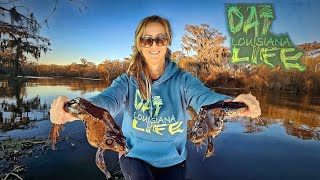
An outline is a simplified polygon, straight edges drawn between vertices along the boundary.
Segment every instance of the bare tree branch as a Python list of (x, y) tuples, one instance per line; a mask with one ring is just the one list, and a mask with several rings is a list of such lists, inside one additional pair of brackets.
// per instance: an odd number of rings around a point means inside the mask
[[(26, 19), (35, 23), (40, 27), (42, 27), (37, 21), (29, 18), (24, 15), (19, 13), (20, 16)], [(10, 12), (12, 10), (9, 10), (0, 6), (0, 9), (4, 11)]]
[(54, 13), (55, 12), (57, 8), (58, 0), (55, 0), (54, 8), (53, 9), (49, 15), (42, 23), (42, 24), (46, 24), (47, 28), (48, 26), (48, 21)]
[(10, 0), (7, 2), (1, 2), (0, 5), (4, 5), (12, 3), (17, 1), (19, 0)]

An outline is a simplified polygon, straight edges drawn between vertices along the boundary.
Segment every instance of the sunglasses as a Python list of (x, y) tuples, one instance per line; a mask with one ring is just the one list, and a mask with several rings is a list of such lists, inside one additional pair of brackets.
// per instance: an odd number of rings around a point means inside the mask
[(168, 37), (164, 35), (163, 36), (159, 36), (153, 39), (154, 38), (146, 37), (141, 37), (140, 39), (140, 43), (142, 47), (147, 48), (151, 47), (153, 44), (153, 42), (155, 42), (157, 46), (163, 46), (167, 44), (168, 42)]

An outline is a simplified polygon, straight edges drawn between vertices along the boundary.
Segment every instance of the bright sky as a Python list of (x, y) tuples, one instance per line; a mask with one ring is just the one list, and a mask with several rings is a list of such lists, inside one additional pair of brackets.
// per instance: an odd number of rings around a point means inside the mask
[[(41, 34), (51, 40), (51, 47), (52, 51), (39, 59), (39, 63), (48, 64), (70, 64), (73, 62), (80, 63), (80, 58), (85, 58), (97, 64), (101, 63), (106, 59), (122, 59), (131, 55), (131, 47), (134, 43), (134, 31), (140, 21), (145, 17), (152, 15), (159, 15), (168, 19), (171, 23), (173, 34), (173, 42), (170, 48), (173, 51), (181, 50), (181, 40), (184, 33), (184, 27), (186, 24), (197, 25), (204, 23), (208, 24), (217, 29), (227, 36), (226, 46), (230, 44), (227, 31), (227, 21), (225, 9), (225, 3), (273, 3), (276, 18), (273, 22), (271, 31), (275, 33), (288, 33), (294, 43), (299, 44), (307, 42), (320, 41), (320, 23), (319, 19), (320, 15), (320, 1), (314, 0), (262, 0), (256, 1), (242, 0), (231, 0), (227, 1), (217, 0), (181, 0), (177, 1), (169, 0), (158, 1), (140, 0), (120, 0), (116, 1), (106, 0), (78, 0), (79, 2), (84, 1), (88, 5), (88, 9), (80, 13), (77, 6), (71, 3), (67, 0), (58, 0), (57, 10), (49, 20), (49, 28), (44, 27)], [(24, 5), (34, 12), (39, 21), (44, 20), (51, 12), (55, 4), (53, 0), (26, 0)]]

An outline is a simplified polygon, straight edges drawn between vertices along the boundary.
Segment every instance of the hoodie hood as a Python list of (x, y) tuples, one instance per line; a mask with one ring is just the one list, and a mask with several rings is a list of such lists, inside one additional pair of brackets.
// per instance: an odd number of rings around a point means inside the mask
[(172, 76), (177, 72), (178, 68), (176, 63), (168, 59), (164, 60), (166, 61), (166, 65), (164, 73), (160, 76), (161, 77), (153, 82), (155, 83), (160, 84), (165, 81), (172, 77)]
[[(154, 81), (154, 84), (158, 85), (172, 77), (178, 70), (177, 64), (176, 63), (169, 59), (165, 59), (165, 61), (166, 65), (164, 73), (160, 76), (160, 78)], [(130, 75), (130, 80), (132, 84), (133, 84), (137, 87), (138, 87), (138, 83), (136, 78), (131, 76)], [(144, 79), (145, 78), (144, 74), (142, 74), (142, 78)]]

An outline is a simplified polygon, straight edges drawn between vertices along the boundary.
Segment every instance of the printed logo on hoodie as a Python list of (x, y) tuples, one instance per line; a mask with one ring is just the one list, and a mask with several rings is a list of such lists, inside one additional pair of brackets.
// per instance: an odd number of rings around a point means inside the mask
[(153, 133), (160, 135), (163, 135), (163, 133), (169, 132), (169, 134), (173, 135), (176, 133), (181, 133), (185, 130), (180, 128), (183, 123), (183, 121), (179, 121), (173, 116), (175, 115), (159, 116), (159, 113), (161, 109), (161, 108), (164, 104), (160, 96), (152, 96), (152, 98), (147, 100), (143, 100), (141, 96), (140, 92), (137, 88), (135, 95), (135, 97), (134, 106), (135, 110), (133, 114), (132, 128), (136, 130), (145, 132), (150, 134)]

